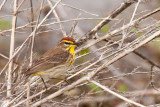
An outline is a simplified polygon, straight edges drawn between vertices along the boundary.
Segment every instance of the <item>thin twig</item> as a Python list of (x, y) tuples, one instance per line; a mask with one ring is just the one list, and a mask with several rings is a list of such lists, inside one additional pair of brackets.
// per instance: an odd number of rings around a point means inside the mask
[(42, 0), (41, 7), (40, 8), (40, 12), (38, 17), (36, 23), (34, 31), (32, 38), (31, 47), (30, 60), (30, 67), (32, 65), (33, 59), (33, 50), (35, 38), (37, 29), (38, 29), (38, 25), (40, 17), (41, 11), (43, 7), (44, 0)]
[[(12, 55), (12, 56), (3, 69), (1, 70), (0, 75), (1, 75), (6, 68), (12, 60), (18, 53), (23, 47), (29, 39), (30, 38), (32, 37), (35, 31), (35, 29), (22, 44), (19, 48), (20, 49), (16, 49), (18, 50), (13, 54), (15, 55)], [(38, 29), (43, 23), (51, 13), (54, 9), (61, 1), (62, 0), (59, 0), (52, 8), (48, 13), (38, 25), (37, 28)]]
[(88, 14), (95, 16), (99, 16), (99, 15), (86, 11), (82, 9), (76, 8), (76, 7), (65, 4), (61, 3), (63, 6), (69, 7), (79, 11), (81, 11)]
[[(117, 33), (123, 30), (128, 28), (129, 27), (134, 25), (144, 19), (147, 18), (152, 15), (160, 11), (160, 8), (158, 8), (153, 11), (137, 19), (133, 21), (132, 22), (132, 23), (124, 25), (124, 26), (113, 31), (107, 34), (102, 37), (87, 45), (86, 45), (83, 47), (77, 50), (76, 53), (80, 52), (80, 51), (88, 48), (101, 41), (108, 38)], [(80, 40), (79, 44), (83, 44), (82, 40), (81, 42)]]
[(46, 102), (51, 99), (56, 97), (69, 90), (84, 82), (87, 81), (87, 78), (85, 77), (86, 78), (82, 78), (78, 80), (70, 85), (68, 85), (65, 87), (61, 89), (50, 95), (39, 101), (38, 101), (32, 105), (32, 107), (36, 107)]
[(152, 61), (143, 55), (136, 51), (133, 51), (133, 53), (134, 53), (140, 57), (148, 63), (153, 66), (155, 66), (160, 69), (160, 66), (156, 64)]
[[(60, 95), (66, 91), (67, 91), (73, 88), (82, 83), (87, 82), (85, 81), (89, 80), (95, 76), (95, 74), (96, 74), (105, 67), (108, 66), (119, 59), (134, 51), (135, 50), (140, 47), (147, 43), (156, 37), (158, 37), (160, 35), (160, 31), (155, 32), (153, 35), (152, 35), (145, 39), (139, 43), (137, 44), (136, 42), (135, 46), (131, 47), (133, 48), (123, 49), (126, 51), (124, 51), (120, 54), (109, 61), (105, 63), (101, 66), (97, 68), (98, 69), (91, 71), (93, 72), (87, 73), (89, 74), (85, 76), (76, 81), (69, 85), (59, 90), (52, 94), (37, 102), (32, 105), (34, 107), (35, 107), (43, 103), (47, 102), (47, 101)], [(32, 95), (31, 97), (33, 98)], [(24, 104), (24, 101), (23, 102)]]
[[(16, 14), (13, 14), (12, 23), (12, 31), (11, 35), (10, 48), (10, 53), (9, 57), (10, 61), (13, 56), (14, 52), (15, 38), (15, 34), (16, 22), (17, 18)], [(10, 98), (12, 94), (11, 93), (12, 78), (13, 63), (13, 59), (9, 64), (8, 72), (8, 76), (7, 80), (8, 78), (7, 83), (7, 97)], [(14, 0), (14, 8), (13, 9), (15, 13), (17, 9), (17, 0)]]
[(139, 107), (147, 107), (141, 104), (126, 98), (126, 97), (121, 96), (121, 95), (116, 93), (103, 85), (102, 85), (99, 83), (93, 80), (90, 81), (90, 82), (98, 86), (106, 91), (111, 94), (118, 97), (119, 98), (127, 102)]
[(82, 38), (76, 41), (80, 42), (80, 44), (81, 44), (87, 40), (87, 39), (91, 39), (92, 38), (92, 34), (93, 35), (102, 28), (102, 27), (110, 22), (111, 21), (107, 19), (113, 19), (114, 18), (126, 9), (136, 1), (138, 0), (130, 0), (128, 1), (126, 3), (126, 1), (120, 4), (120, 6), (114, 10), (111, 14), (106, 17), (107, 18), (103, 20), (97, 25), (87, 33), (83, 36), (82, 37)]
[(120, 54), (109, 61), (105, 63), (101, 66), (97, 68), (98, 69), (91, 71), (93, 72), (87, 73), (89, 74), (85, 76), (76, 81), (70, 85), (67, 86), (59, 90), (52, 94), (37, 102), (32, 105), (34, 107), (38, 106), (43, 103), (47, 102), (47, 101), (56, 97), (60, 95), (66, 91), (67, 91), (82, 83), (83, 83), (88, 80), (89, 82), (90, 80), (90, 79), (94, 77), (97, 73), (105, 67), (108, 66), (116, 61), (121, 58), (125, 56), (133, 51), (147, 43), (156, 37), (160, 36), (160, 31), (155, 32), (153, 35), (152, 35), (147, 38), (134, 46), (131, 48), (125, 49), (125, 51), (124, 51)]
[[(35, 36), (36, 36), (37, 26), (38, 26), (39, 20), (40, 18), (41, 11), (43, 7), (44, 0), (42, 0), (41, 7), (40, 7), (40, 12), (36, 22), (36, 25), (34, 30), (34, 32), (31, 40), (31, 53), (30, 53), (30, 64), (29, 64), (31, 66), (33, 61), (33, 47), (34, 47)], [(30, 82), (28, 81), (28, 84), (27, 84), (27, 98), (28, 100), (27, 100), (27, 106), (29, 106), (29, 102), (31, 101), (28, 99), (30, 95)], [(32, 17), (32, 21), (33, 21), (33, 17)], [(33, 28), (32, 28), (33, 31)], [(32, 1), (31, 2), (32, 2)], [(31, 3), (32, 4), (32, 3)], [(33, 10), (32, 10), (33, 11)]]
[(129, 23), (131, 23), (133, 20), (138, 7), (141, 1), (142, 0), (138, 0), (137, 4), (136, 5), (133, 13)]
[[(65, 23), (74, 21), (78, 21), (89, 20), (102, 20), (106, 18), (77, 18), (79, 19), (75, 18), (77, 19), (71, 19), (58, 22), (55, 22), (47, 24), (42, 24), (41, 26), (43, 27), (52, 25), (61, 23)], [(25, 25), (17, 27), (16, 30), (19, 29), (27, 28), (34, 27), (34, 25), (31, 25), (37, 22), (35, 20), (34, 22), (28, 23)], [(4, 35), (2, 34), (10, 31), (13, 29), (7, 29), (9, 30), (4, 30), (0, 32), (0, 35)], [(46, 19), (45, 21), (51, 20), (55, 18), (50, 18), (52, 19)], [(119, 20), (117, 19), (107, 19), (110, 20)]]
[(0, 56), (8, 60), (9, 60), (9, 58), (1, 53), (0, 52)]
[[(138, 1), (135, 7), (131, 18), (129, 24), (131, 24), (133, 20), (138, 7), (141, 0), (138, 0)], [(123, 35), (121, 41), (121, 43), (119, 47), (122, 47), (125, 39), (126, 37), (129, 33), (128, 32), (129, 28), (128, 28), (125, 34), (124, 29), (123, 31)]]
[(7, 1), (8, 0), (3, 0), (3, 1), (0, 6), (0, 11), (4, 5)]
[[(34, 19), (33, 6), (32, 0), (30, 0), (31, 13), (31, 26), (33, 26)], [(32, 30), (33, 33), (33, 29), (34, 29), (33, 27), (31, 28)]]
[[(65, 32), (63, 27), (62, 26), (61, 21), (60, 23), (60, 19), (55, 9), (54, 8), (53, 13), (57, 20), (58, 23), (59, 21), (59, 25), (64, 37), (66, 37), (66, 32)], [(52, 6), (52, 2), (49, 0), (47, 0), (47, 1), (50, 6), (51, 9)]]
[(21, 7), (25, 0), (22, 0), (22, 1), (18, 7), (17, 8), (14, 14), (17, 14), (19, 8)]

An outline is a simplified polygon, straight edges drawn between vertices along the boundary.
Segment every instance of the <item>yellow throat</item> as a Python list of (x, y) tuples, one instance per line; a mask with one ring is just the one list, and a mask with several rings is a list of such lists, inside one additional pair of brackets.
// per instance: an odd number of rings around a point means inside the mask
[(70, 54), (74, 57), (72, 58), (75, 59), (75, 47), (77, 46), (74, 45), (72, 45), (68, 47), (67, 50), (69, 50)]

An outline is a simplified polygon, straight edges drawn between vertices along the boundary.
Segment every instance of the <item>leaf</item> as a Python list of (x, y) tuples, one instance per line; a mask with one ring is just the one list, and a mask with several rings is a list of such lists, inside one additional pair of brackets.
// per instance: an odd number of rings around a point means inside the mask
[(126, 91), (128, 90), (126, 85), (122, 84), (124, 85), (122, 85), (119, 87), (119, 91), (127, 92)]
[(142, 32), (137, 33), (138, 36), (141, 36), (145, 33)]
[(2, 19), (0, 19), (0, 30), (3, 30), (11, 28), (11, 25), (9, 21)]
[(105, 25), (101, 28), (101, 32), (105, 34), (106, 33), (107, 33), (109, 29), (109, 25)]
[(80, 51), (79, 54), (82, 55), (89, 52), (89, 49), (87, 49)]
[(101, 91), (102, 89), (96, 85), (92, 83), (90, 83), (89, 86), (90, 89), (94, 89), (94, 92)]
[[(160, 37), (158, 37), (153, 40), (160, 40)], [(153, 42), (153, 41), (152, 40), (152, 42)]]
[(136, 30), (137, 32), (137, 27), (133, 26), (132, 25), (131, 30), (135, 32)]
[(156, 28), (159, 30), (160, 30), (160, 27)]

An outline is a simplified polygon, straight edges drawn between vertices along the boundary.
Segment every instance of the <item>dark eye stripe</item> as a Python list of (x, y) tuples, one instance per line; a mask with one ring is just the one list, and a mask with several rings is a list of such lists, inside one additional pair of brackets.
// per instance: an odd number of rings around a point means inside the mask
[(72, 43), (67, 42), (63, 42), (67, 45), (70, 45)]

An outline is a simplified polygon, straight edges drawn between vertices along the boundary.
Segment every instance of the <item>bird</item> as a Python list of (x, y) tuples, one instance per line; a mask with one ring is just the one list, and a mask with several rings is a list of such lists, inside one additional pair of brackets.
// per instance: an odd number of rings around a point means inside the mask
[(75, 51), (76, 45), (75, 40), (71, 37), (63, 37), (57, 44), (57, 45), (49, 50), (41, 56), (38, 60), (34, 61), (32, 65), (25, 71), (24, 75), (28, 77), (31, 76), (40, 76), (43, 81), (45, 80), (55, 79), (60, 77), (66, 74), (65, 73), (65, 72), (70, 69), (75, 61)]

